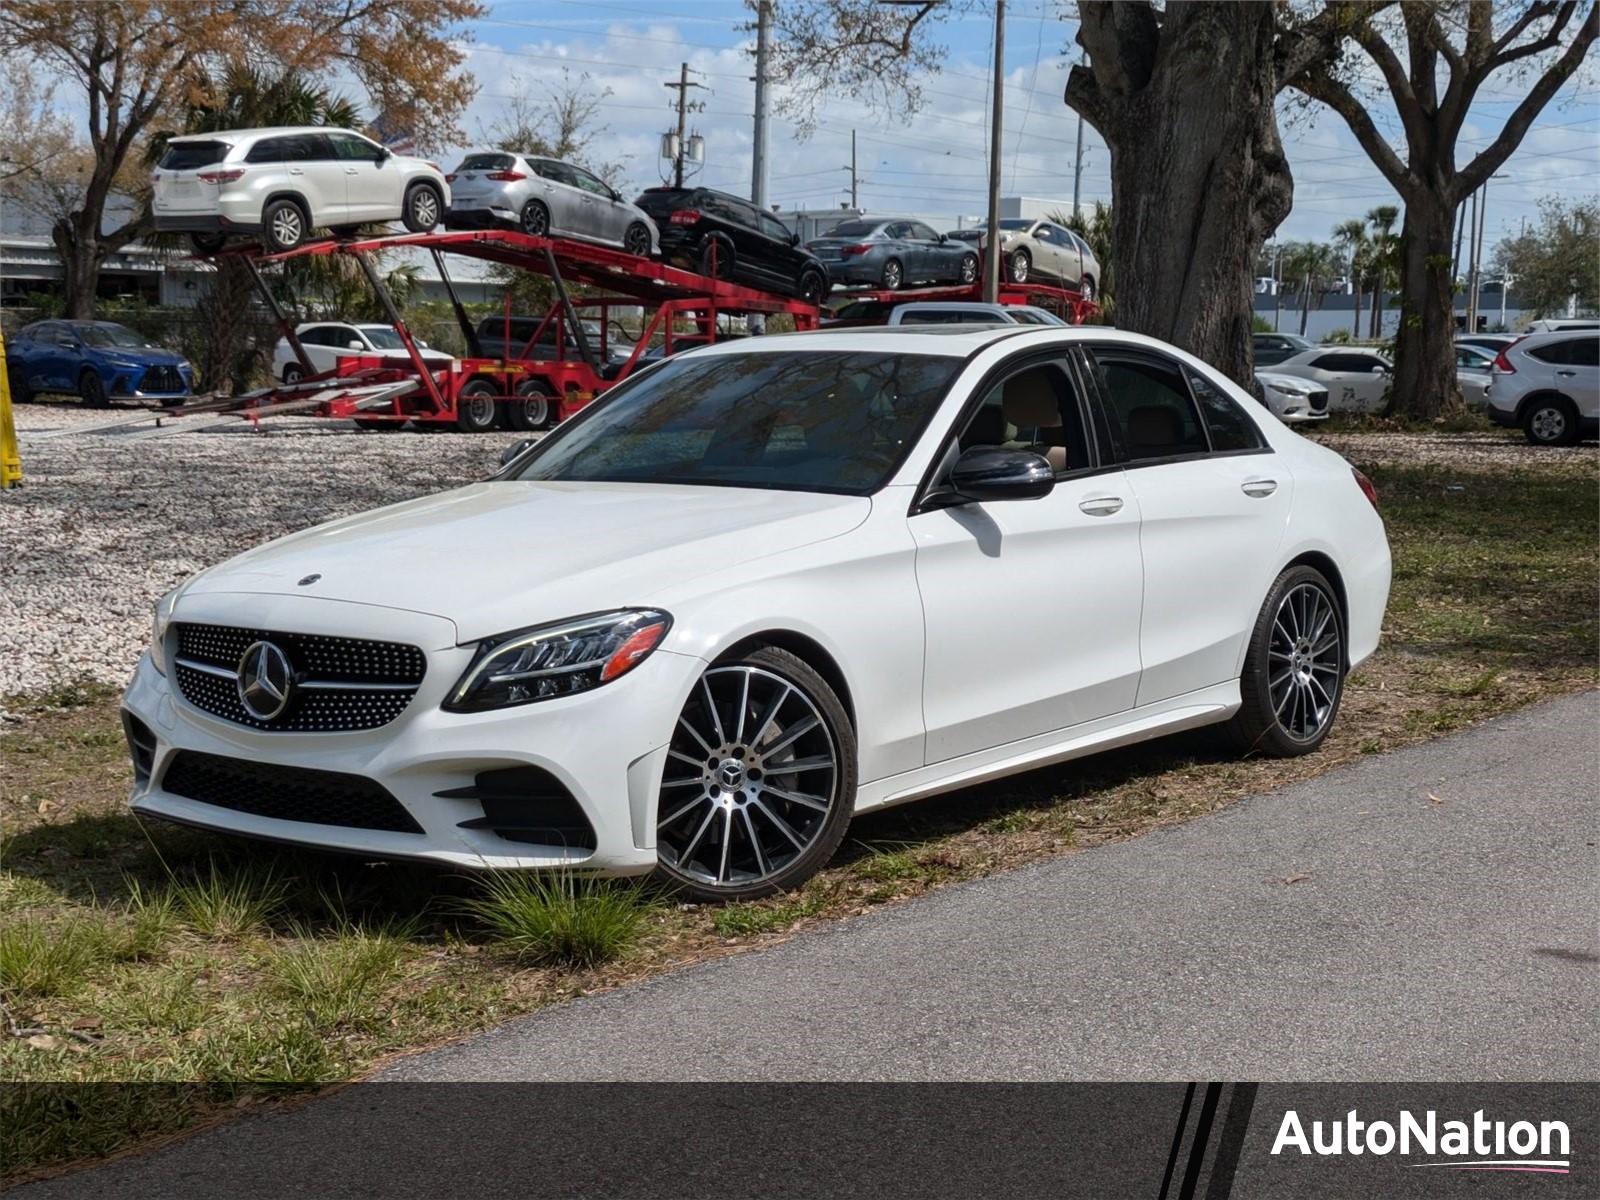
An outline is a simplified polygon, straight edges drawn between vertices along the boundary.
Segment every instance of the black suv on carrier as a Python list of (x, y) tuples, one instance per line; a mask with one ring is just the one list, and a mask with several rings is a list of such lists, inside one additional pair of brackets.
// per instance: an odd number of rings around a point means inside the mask
[(826, 298), (831, 285), (826, 267), (813, 255), (798, 245), (798, 237), (778, 218), (741, 198), (705, 188), (647, 188), (634, 203), (654, 219), (660, 231), (662, 257), (696, 271), (762, 290), (775, 291), (818, 305)]

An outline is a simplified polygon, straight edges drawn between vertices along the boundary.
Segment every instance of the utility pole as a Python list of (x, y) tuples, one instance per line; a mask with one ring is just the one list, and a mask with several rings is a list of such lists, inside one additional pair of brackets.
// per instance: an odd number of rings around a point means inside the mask
[(840, 169), (849, 171), (850, 178), (850, 203), (853, 210), (859, 210), (858, 193), (857, 150), (857, 143), (856, 130), (852, 129), (851, 140), (851, 157), (849, 165)]
[[(1075, 219), (1079, 214), (1083, 153), (1084, 119), (1080, 112), (1076, 121), (1076, 140), (1075, 163), (1073, 181), (1073, 215)], [(1087, 51), (1081, 54), (1080, 61), (1081, 65), (1087, 65)]]
[(680, 79), (676, 82), (667, 82), (663, 86), (677, 91), (676, 109), (677, 115), (676, 143), (674, 157), (674, 187), (682, 189), (684, 181), (684, 162), (686, 150), (686, 115), (688, 107), (687, 98), (689, 90), (695, 88), (704, 88), (704, 84), (689, 81), (689, 68), (686, 62), (680, 64)]
[(1001, 249), (999, 223), (1004, 74), (1004, 26), (1005, 0), (995, 0), (994, 51), (989, 158), (987, 233), (983, 298), (986, 303), (996, 303), (998, 299)]
[(757, 30), (754, 125), (753, 134), (751, 198), (757, 209), (765, 209), (767, 205), (768, 103), (768, 67), (773, 9), (773, 0), (757, 0)]

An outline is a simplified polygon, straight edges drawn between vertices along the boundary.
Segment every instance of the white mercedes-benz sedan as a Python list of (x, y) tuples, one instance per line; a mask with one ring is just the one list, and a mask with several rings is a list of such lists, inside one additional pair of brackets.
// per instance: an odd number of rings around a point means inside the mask
[(362, 854), (485, 868), (571, 868), (621, 876), (656, 870), (698, 897), (742, 899), (795, 885), (828, 862), (854, 814), (1196, 726), (1220, 724), (1242, 752), (1292, 756), (1316, 749), (1336, 718), (1346, 674), (1375, 650), (1388, 593), (1391, 561), (1372, 486), (1337, 455), (1297, 436), (1209, 366), (1156, 340), (1101, 328), (993, 327), (850, 329), (743, 340), (675, 356), (640, 372), (482, 482), (290, 535), (199, 574), (156, 605), (153, 637), (123, 700), (137, 812), (215, 830)]

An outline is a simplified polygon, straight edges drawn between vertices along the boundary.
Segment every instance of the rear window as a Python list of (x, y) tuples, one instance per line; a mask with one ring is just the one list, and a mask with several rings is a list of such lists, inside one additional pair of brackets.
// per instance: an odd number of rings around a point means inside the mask
[(681, 207), (685, 207), (693, 194), (688, 191), (666, 188), (646, 189), (634, 200), (635, 205), (653, 217), (662, 217)]
[(869, 236), (879, 228), (879, 224), (874, 222), (858, 221), (846, 221), (834, 227), (824, 236), (846, 238), (861, 238)]
[(159, 168), (176, 171), (194, 170), (221, 162), (231, 150), (230, 144), (218, 141), (176, 141), (169, 144), (159, 163)]
[(516, 165), (513, 156), (506, 154), (498, 154), (484, 153), (468, 155), (458, 167), (458, 171), (494, 171), (511, 169)]

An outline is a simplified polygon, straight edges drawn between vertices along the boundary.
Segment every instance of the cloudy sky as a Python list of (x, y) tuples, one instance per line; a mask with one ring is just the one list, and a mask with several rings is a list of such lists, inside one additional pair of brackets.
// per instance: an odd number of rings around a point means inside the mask
[[(740, 0), (496, 0), (488, 16), (475, 24), (469, 66), (482, 88), (463, 125), (475, 137), (519, 87), (538, 94), (566, 71), (608, 91), (598, 115), (607, 128), (601, 158), (623, 161), (630, 185), (661, 183), (667, 165), (658, 159), (659, 135), (671, 125), (673, 93), (663, 86), (686, 60), (707, 90), (695, 93), (706, 108), (692, 120), (708, 147), (701, 182), (748, 194), (753, 100), (750, 16)], [(824, 104), (815, 134), (801, 141), (793, 123), (777, 117), (772, 125), (769, 200), (785, 208), (834, 206), (848, 199), (851, 130), (856, 130), (861, 204), (874, 212), (898, 210), (952, 218), (983, 213), (986, 172), (987, 100), (992, 18), (976, 14), (940, 25), (937, 36), (949, 47), (943, 71), (924, 82), (925, 108), (909, 122), (896, 121), (847, 95)], [(1056, 0), (1013, 0), (1008, 4), (1003, 194), (1070, 199), (1077, 120), (1061, 99), (1076, 27)], [(1600, 73), (1582, 71), (1542, 116), (1490, 189), (1486, 244), (1535, 219), (1539, 197), (1592, 195), (1600, 190)], [(1335, 223), (1395, 199), (1341, 120), (1321, 109), (1284, 119), (1284, 134), (1296, 180), (1296, 205), (1279, 235), (1290, 240), (1327, 239)], [(1520, 95), (1517, 80), (1496, 78), (1486, 87), (1462, 137), (1462, 155), (1491, 141)], [(1108, 156), (1101, 139), (1085, 128), (1083, 199), (1109, 198)], [(1381, 112), (1380, 128), (1397, 135), (1398, 118)]]

